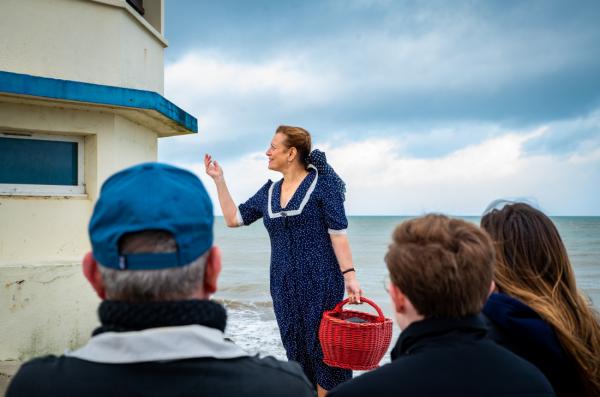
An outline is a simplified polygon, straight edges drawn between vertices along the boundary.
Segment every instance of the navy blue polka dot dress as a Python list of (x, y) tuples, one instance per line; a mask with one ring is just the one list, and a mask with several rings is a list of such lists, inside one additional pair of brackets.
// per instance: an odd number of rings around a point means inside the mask
[(280, 207), (281, 180), (274, 183), (270, 180), (250, 199), (239, 206), (240, 223), (248, 225), (262, 217), (271, 241), (270, 287), (277, 321), (288, 359), (299, 362), (310, 381), (328, 390), (352, 377), (351, 371), (328, 366), (322, 362), (322, 352), (318, 338), (318, 330), (323, 311), (332, 309), (344, 297), (344, 281), (330, 239), (330, 233), (345, 233), (347, 222), (344, 209), (343, 183), (330, 167), (317, 167), (310, 165), (306, 176), (285, 208)]

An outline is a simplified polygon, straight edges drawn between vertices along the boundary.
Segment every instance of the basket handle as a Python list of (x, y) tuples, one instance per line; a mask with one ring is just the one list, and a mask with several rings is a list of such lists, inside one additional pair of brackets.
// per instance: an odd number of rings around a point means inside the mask
[[(373, 301), (367, 298), (361, 296), (360, 298), (361, 302), (366, 302), (376, 310), (379, 317), (378, 318), (378, 322), (384, 322), (385, 318), (383, 313), (379, 306)], [(334, 309), (336, 312), (341, 313), (342, 311), (343, 306), (349, 302), (349, 298), (347, 298), (337, 304)]]

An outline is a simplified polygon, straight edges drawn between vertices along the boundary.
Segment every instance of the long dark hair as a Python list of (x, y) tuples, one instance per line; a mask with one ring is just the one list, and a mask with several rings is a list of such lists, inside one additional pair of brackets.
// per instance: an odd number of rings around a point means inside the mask
[(600, 396), (600, 321), (598, 312), (594, 310), (588, 299), (577, 289), (575, 277), (566, 249), (556, 227), (548, 217), (540, 211), (525, 203), (510, 203), (502, 208), (493, 210), (484, 215), (481, 221), (481, 227), (489, 233), (496, 245), (495, 281), (499, 291), (516, 298), (528, 305), (543, 319), (553, 327), (562, 346), (578, 367), (582, 382), (585, 386), (587, 396)]

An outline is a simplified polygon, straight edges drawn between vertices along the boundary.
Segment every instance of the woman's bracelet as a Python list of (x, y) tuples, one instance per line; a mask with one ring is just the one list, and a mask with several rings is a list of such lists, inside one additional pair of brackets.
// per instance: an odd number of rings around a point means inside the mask
[(346, 275), (344, 274), (351, 272), (356, 272), (355, 268), (353, 267), (348, 269), (347, 269), (343, 271), (342, 270), (342, 275)]

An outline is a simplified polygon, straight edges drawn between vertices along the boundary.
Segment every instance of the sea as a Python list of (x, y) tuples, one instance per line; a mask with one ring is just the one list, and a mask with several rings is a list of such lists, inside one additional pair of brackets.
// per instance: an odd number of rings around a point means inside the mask
[[(280, 338), (269, 291), (269, 274), (270, 246), (268, 234), (260, 220), (249, 226), (237, 228), (227, 228), (222, 218), (215, 218), (215, 244), (219, 246), (222, 252), (223, 265), (217, 292), (213, 298), (225, 305), (228, 314), (227, 336), (251, 355), (274, 356), (285, 361), (286, 357)], [(391, 239), (391, 234), (396, 225), (411, 217), (391, 216), (349, 216), (348, 234), (358, 278), (365, 296), (374, 301), (387, 317), (394, 319), (390, 298), (385, 290), (386, 270), (384, 256)], [(553, 221), (557, 227), (566, 246), (575, 272), (578, 286), (591, 300), (596, 308), (600, 308), (600, 217), (552, 217)], [(348, 309), (365, 311), (375, 314), (375, 309), (366, 304), (347, 306)], [(459, 217), (473, 223), (479, 224), (480, 217)], [(400, 331), (394, 323), (392, 347)], [(381, 364), (389, 362), (389, 354), (385, 354)]]

